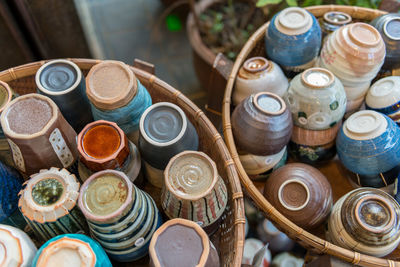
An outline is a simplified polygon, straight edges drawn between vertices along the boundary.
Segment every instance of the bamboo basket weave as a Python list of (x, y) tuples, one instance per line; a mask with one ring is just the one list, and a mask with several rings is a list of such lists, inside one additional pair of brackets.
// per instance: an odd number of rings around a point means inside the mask
[[(219, 229), (211, 238), (219, 253), (221, 266), (240, 266), (242, 258), (244, 238), (244, 227), (245, 223), (243, 198), (240, 183), (234, 163), (222, 138), (213, 125), (201, 110), (179, 91), (151, 74), (137, 68), (131, 67), (136, 76), (147, 89), (152, 97), (153, 103), (164, 101), (169, 101), (181, 107), (192, 123), (195, 127), (199, 136), (199, 150), (204, 152), (208, 155), (216, 162), (219, 173), (226, 184), (228, 192), (228, 204), (225, 212), (222, 218)], [(35, 73), (47, 61), (40, 61), (19, 66), (0, 72), (0, 80), (6, 82), (19, 94), (24, 94), (36, 92)], [(91, 67), (102, 61), (89, 59), (69, 59), (78, 65), (86, 76)], [(148, 184), (145, 186), (145, 190), (150, 193), (157, 203), (158, 208), (160, 203), (160, 190)], [(132, 266), (132, 263), (128, 264), (121, 264), (118, 266)], [(142, 265), (142, 262), (134, 265)]]
[[(235, 62), (228, 80), (223, 101), (223, 109), (222, 111), (224, 136), (229, 149), (238, 169), (240, 179), (245, 192), (249, 195), (255, 204), (264, 214), (269, 219), (274, 222), (279, 229), (306, 248), (317, 253), (326, 253), (357, 265), (374, 267), (379, 266), (400, 266), (400, 262), (394, 261), (400, 258), (396, 251), (384, 259), (366, 255), (334, 245), (324, 239), (324, 231), (319, 230), (312, 234), (306, 231), (289, 220), (275, 209), (264, 197), (261, 192), (263, 184), (257, 184), (253, 183), (246, 173), (240, 161), (232, 133), (231, 118), (231, 113), (232, 109), (231, 100), (232, 93), (236, 77), (239, 70), (244, 61), (250, 57), (257, 56), (266, 56), (264, 44), (264, 36), (269, 24), (270, 23), (266, 23), (253, 34), (242, 49)], [(347, 6), (328, 5), (324, 6), (316, 6), (305, 8), (318, 18), (328, 11), (341, 11), (347, 13), (352, 16), (354, 21), (369, 21), (380, 15), (387, 13), (385, 12), (366, 8)], [(334, 201), (352, 189), (351, 185), (344, 177), (345, 171), (337, 158), (327, 165), (319, 168), (331, 182), (334, 195)]]

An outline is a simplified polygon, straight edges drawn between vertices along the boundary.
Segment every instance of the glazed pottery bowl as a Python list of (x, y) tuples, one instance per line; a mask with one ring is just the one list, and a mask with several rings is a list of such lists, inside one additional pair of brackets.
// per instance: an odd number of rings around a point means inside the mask
[(193, 125), (187, 118), (184, 112), (175, 104), (167, 102), (159, 102), (146, 109), (140, 120), (140, 126), (139, 149), (142, 156), (145, 161), (156, 169), (164, 170), (171, 158), (182, 151), (189, 150), (198, 150), (198, 135)]
[(380, 257), (387, 255), (395, 249), (400, 242), (400, 206), (390, 195), (378, 189), (370, 188), (359, 188), (348, 193), (336, 202), (328, 223), (329, 233), (332, 242), (343, 247), (350, 248), (356, 251), (370, 255)]
[(317, 227), (325, 221), (329, 214), (333, 203), (331, 186), (325, 176), (315, 168), (305, 164), (299, 163), (290, 163), (274, 171), (267, 181), (264, 188), (264, 196), (279, 212), (298, 225), (303, 228), (310, 229)]
[(289, 141), (292, 131), (292, 116), (284, 101), (278, 96), (274, 94), (266, 92), (262, 92), (248, 97), (239, 104), (235, 109), (232, 115), (232, 130), (237, 144), (240, 149), (251, 154), (263, 156), (276, 154), (282, 150)]
[(339, 122), (342, 118), (345, 112), (346, 106), (346, 95), (342, 83), (329, 70), (321, 68), (310, 68), (293, 78), (291, 82), (287, 93), (285, 96), (285, 100), (289, 107), (292, 114), (294, 125), (311, 130), (324, 130), (330, 128)]
[[(296, 7), (291, 7), (283, 10), (273, 17), (266, 32), (265, 41), (266, 52), (269, 58), (284, 68), (293, 69), (296, 67), (303, 66), (307, 68), (306, 66), (314, 61), (318, 54), (321, 44), (321, 29), (315, 17), (310, 13), (304, 9)], [(296, 54), (292, 52), (296, 50)]]
[(385, 62), (382, 68), (388, 70), (400, 68), (400, 15), (395, 13), (388, 14), (382, 15), (374, 19), (370, 24), (375, 27), (380, 33), (386, 46), (386, 53)]
[(336, 141), (337, 152), (340, 159), (346, 168), (355, 173), (362, 175), (373, 175), (385, 172), (393, 168), (400, 163), (400, 141), (397, 137), (400, 133), (399, 127), (387, 116), (377, 112), (369, 110), (365, 110), (354, 113), (346, 120), (339, 132)]
[(331, 12), (327, 12), (318, 20), (322, 31), (323, 37), (324, 37), (333, 32), (339, 28), (352, 22), (352, 17), (348, 14), (343, 12), (335, 11), (329, 11)]
[(245, 61), (245, 62), (239, 71), (235, 84), (235, 89), (232, 97), (233, 103), (235, 106), (252, 94), (254, 94), (265, 91), (270, 92), (283, 97), (287, 90), (289, 85), (288, 79), (285, 76), (281, 69), (277, 64), (262, 57), (254, 57)]

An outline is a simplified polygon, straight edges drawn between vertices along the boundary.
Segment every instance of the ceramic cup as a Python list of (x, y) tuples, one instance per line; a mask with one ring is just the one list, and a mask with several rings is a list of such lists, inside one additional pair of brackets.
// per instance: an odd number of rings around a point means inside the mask
[(264, 219), (262, 222), (257, 225), (257, 230), (256, 228), (257, 233), (260, 238), (264, 243), (269, 244), (268, 248), (274, 253), (289, 251), (294, 247), (295, 243), (292, 239), (290, 239), (287, 235), (280, 231), (273, 225), (271, 221)]
[(62, 114), (71, 126), (78, 132), (82, 130), (85, 125), (93, 121), (89, 101), (86, 95), (86, 91), (85, 80), (81, 70), (79, 68), (74, 62), (63, 59), (59, 59), (55, 60), (52, 60), (41, 66), (36, 73), (35, 78), (36, 85), (39, 93), (47, 96), (53, 100), (60, 109)]
[(285, 100), (292, 114), (293, 121), (296, 126), (311, 130), (325, 130), (337, 124), (343, 117), (346, 107), (346, 95), (342, 83), (329, 70), (321, 68), (310, 68), (292, 79), (287, 93), (285, 96)]
[(322, 224), (328, 216), (330, 212), (333, 203), (331, 186), (325, 176), (315, 168), (305, 164), (299, 163), (290, 163), (280, 168), (273, 172), (267, 181), (264, 188), (264, 195), (269, 202), (282, 214), (287, 218), (300, 227), (307, 229), (315, 228)]
[(285, 76), (281, 69), (277, 64), (262, 57), (252, 57), (245, 61), (238, 73), (235, 84), (235, 88), (233, 92), (232, 99), (235, 106), (252, 94), (267, 91), (283, 97), (287, 90), (289, 85), (288, 79)]
[(81, 192), (79, 196), (79, 206), (88, 221), (92, 235), (102, 246), (111, 258), (117, 261), (124, 262), (130, 262), (141, 258), (147, 255), (151, 237), (156, 230), (162, 223), (162, 219), (154, 201), (149, 195), (136, 187), (123, 172), (112, 170), (104, 170), (94, 174), (85, 181), (81, 188)]
[(35, 245), (26, 233), (19, 229), (8, 225), (4, 225), (0, 224), (0, 252), (1, 266), (7, 267), (16, 266), (26, 267), (31, 266), (34, 257), (37, 251), (37, 249)]
[(328, 35), (333, 32), (339, 28), (352, 22), (352, 17), (348, 14), (343, 12), (335, 11), (330, 11), (325, 13), (322, 17), (318, 19), (322, 32), (323, 39)]
[(397, 137), (400, 133), (399, 127), (387, 116), (371, 110), (365, 110), (354, 113), (346, 120), (339, 132), (336, 141), (336, 145), (338, 156), (345, 167), (352, 172), (362, 175), (374, 175), (388, 171), (396, 166), (400, 163), (400, 141)]
[[(142, 156), (145, 162), (156, 170), (164, 170), (171, 158), (182, 151), (189, 150), (197, 150), (199, 142), (198, 136), (196, 130), (193, 125), (188, 119), (182, 109), (173, 103), (165, 102), (160, 102), (153, 105), (146, 110), (140, 120), (140, 126), (139, 149)], [(163, 176), (156, 176), (147, 171), (147, 179), (155, 186), (162, 187), (163, 180)], [(160, 172), (155, 172), (159, 174)]]
[(248, 153), (261, 156), (273, 155), (281, 151), (289, 141), (292, 131), (292, 117), (290, 112), (282, 98), (274, 94), (266, 92), (262, 92), (257, 94), (249, 96), (238, 105), (234, 110), (232, 116), (232, 129), (236, 144), (239, 149)]
[[(14, 165), (12, 157), (12, 154), (6, 137), (4, 134), (3, 130), (0, 124), (0, 160), (7, 164), (7, 165), (12, 166)], [(0, 114), (2, 113), (5, 107), (9, 102), (16, 97), (17, 97), (17, 95), (11, 88), (8, 84), (2, 81), (0, 81)]]
[(275, 256), (271, 264), (271, 266), (278, 267), (285, 267), (289, 266), (294, 267), (303, 267), (304, 265), (304, 259), (296, 257), (293, 255), (287, 252), (285, 252)]
[(135, 145), (127, 139), (126, 135), (115, 123), (101, 120), (88, 124), (79, 134), (78, 137), (78, 149), (80, 156), (80, 162), (79, 171), (81, 180), (84, 181), (92, 174), (97, 171), (108, 169), (114, 169), (124, 172), (133, 183), (139, 175), (141, 168), (141, 161), (139, 152)]
[[(315, 17), (310, 13), (304, 9), (297, 7), (289, 7), (276, 14), (272, 19), (266, 32), (265, 39), (265, 45), (268, 58), (277, 63), (287, 71), (301, 72), (303, 70), (313, 66), (318, 55), (321, 44), (321, 29)], [(296, 50), (296, 54), (292, 52)]]
[(219, 257), (216, 249), (209, 239), (207, 235), (201, 227), (195, 222), (183, 219), (172, 219), (163, 224), (154, 234), (151, 240), (149, 249), (150, 259), (150, 266), (154, 267), (169, 266), (181, 267), (194, 266), (199, 266), (210, 267), (219, 266)]
[(107, 60), (93, 66), (89, 72), (86, 79), (86, 92), (91, 104), (92, 113), (95, 120), (105, 120), (115, 122), (124, 131), (128, 138), (136, 145), (138, 144), (139, 128), (139, 121), (143, 113), (152, 103), (151, 97), (146, 88), (139, 81), (130, 67), (123, 62)]
[(382, 68), (386, 70), (398, 69), (400, 66), (400, 15), (395, 13), (391, 13), (382, 15), (374, 19), (370, 24), (375, 27), (380, 33), (386, 46), (386, 53), (385, 62)]
[(361, 188), (351, 191), (342, 197), (336, 202), (329, 219), (328, 226), (329, 236), (333, 243), (342, 247), (354, 250), (355, 251), (378, 257), (385, 256), (394, 250), (400, 242), (400, 223), (399, 219), (400, 213), (400, 205), (388, 194), (378, 189), (370, 188)]
[(64, 234), (53, 238), (48, 241), (42, 246), (41, 246), (32, 263), (32, 267), (63, 266), (99, 267), (113, 267), (107, 255), (99, 243), (87, 236), (80, 234)]
[[(255, 264), (253, 265), (253, 260), (258, 252), (264, 248), (264, 246), (263, 242), (257, 239), (253, 238), (249, 238), (245, 240), (243, 252), (242, 265), (243, 267), (243, 265), (255, 266)], [(270, 263), (272, 258), (271, 253), (268, 249), (264, 249), (264, 254), (263, 252), (261, 256), (267, 265)], [(260, 267), (264, 265), (261, 265), (261, 266), (257, 265), (257, 267)]]
[(172, 158), (169, 163), (164, 172), (165, 180), (165, 185), (163, 186), (161, 198), (161, 205), (164, 211), (169, 218), (181, 218), (191, 220), (196, 222), (205, 228), (206, 232), (214, 230), (214, 226), (218, 228), (218, 221), (225, 209), (228, 201), (226, 185), (218, 173), (215, 162), (203, 152), (191, 151), (184, 151)]
[(39, 170), (53, 167), (66, 168), (72, 166), (78, 157), (78, 153), (76, 143), (76, 133), (73, 128), (69, 125), (62, 115), (56, 104), (49, 98), (45, 96), (37, 94), (29, 94), (19, 97), (11, 101), (5, 108), (1, 115), (1, 124), (11, 149), (14, 162), (17, 169), (22, 172), (28, 175), (39, 172)]
[(61, 234), (72, 233), (76, 233), (82, 231), (88, 233), (87, 223), (81, 212), (77, 206), (80, 185), (75, 176), (71, 174), (65, 169), (52, 168), (48, 170), (41, 170), (39, 173), (32, 175), (26, 183), (25, 188), (19, 193), (20, 197), (18, 206), (26, 220), (28, 224), (39, 238), (44, 241)]
[(366, 108), (382, 113), (390, 117), (394, 121), (398, 124), (400, 123), (400, 76), (390, 76), (381, 79), (374, 83), (369, 90), (366, 97)]

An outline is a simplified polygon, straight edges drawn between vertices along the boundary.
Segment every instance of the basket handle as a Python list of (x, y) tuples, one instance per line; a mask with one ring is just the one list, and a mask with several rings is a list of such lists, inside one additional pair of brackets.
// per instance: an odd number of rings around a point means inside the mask
[(133, 64), (134, 67), (149, 73), (153, 75), (155, 75), (155, 65), (145, 61), (138, 59), (135, 58)]

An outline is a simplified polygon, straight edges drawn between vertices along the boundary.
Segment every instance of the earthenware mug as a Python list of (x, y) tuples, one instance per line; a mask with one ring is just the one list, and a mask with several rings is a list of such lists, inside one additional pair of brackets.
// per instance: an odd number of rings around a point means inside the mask
[(1, 123), (4, 133), (8, 140), (16, 168), (20, 171), (28, 175), (39, 172), (42, 169), (54, 167), (63, 168), (67, 168), (73, 165), (78, 156), (76, 141), (76, 133), (64, 118), (57, 106), (50, 98), (39, 94), (28, 94), (19, 97), (11, 101), (5, 108), (1, 115)]
[(283, 97), (287, 90), (289, 85), (288, 79), (287, 79), (279, 66), (275, 63), (263, 57), (252, 57), (245, 61), (239, 71), (236, 79), (235, 86), (232, 97), (233, 103), (235, 106), (252, 94), (267, 91)]
[(55, 60), (52, 60), (41, 66), (36, 73), (35, 78), (36, 85), (39, 93), (47, 96), (53, 100), (60, 109), (62, 114), (71, 126), (78, 132), (82, 130), (85, 125), (93, 121), (89, 101), (86, 94), (85, 78), (77, 65), (71, 61), (63, 59), (59, 59)]
[(378, 189), (370, 188), (360, 188), (352, 191), (343, 196), (336, 202), (329, 219), (328, 226), (329, 236), (333, 243), (345, 248), (352, 249), (355, 251), (378, 257), (384, 256), (390, 253), (397, 247), (400, 242), (400, 205), (388, 194)]
[(330, 11), (325, 13), (322, 17), (318, 19), (322, 32), (323, 39), (325, 39), (325, 37), (339, 28), (352, 22), (352, 17), (348, 14), (343, 12), (337, 11)]
[(331, 186), (325, 176), (317, 169), (308, 165), (300, 163), (290, 163), (274, 171), (264, 185), (264, 195), (269, 202), (280, 212), (294, 223), (301, 227), (308, 229), (316, 228), (323, 223), (329, 214), (333, 203)]
[(353, 113), (344, 123), (338, 134), (336, 141), (337, 152), (340, 160), (347, 169), (355, 173), (362, 175), (375, 175), (388, 171), (396, 166), (400, 164), (400, 140), (397, 138), (400, 134), (400, 128), (390, 118), (383, 114), (370, 110), (366, 110)]
[(183, 267), (190, 266), (199, 266), (210, 267), (219, 266), (219, 258), (217, 250), (211, 242), (203, 229), (196, 223), (192, 221), (183, 219), (172, 219), (163, 224), (154, 234), (151, 240), (149, 249), (150, 259), (150, 266), (154, 267), (169, 266)]
[(262, 92), (257, 94), (249, 96), (238, 105), (234, 110), (232, 114), (232, 129), (236, 144), (240, 150), (244, 151), (251, 154), (263, 156), (276, 154), (282, 150), (289, 141), (292, 131), (292, 117), (290, 112), (282, 98), (272, 93)]
[[(318, 55), (321, 45), (321, 29), (314, 15), (302, 8), (296, 7), (289, 7), (276, 14), (272, 19), (266, 32), (265, 39), (265, 45), (268, 58), (277, 63), (287, 71), (301, 72), (303, 70), (313, 66)], [(296, 54), (292, 52), (296, 50)]]

